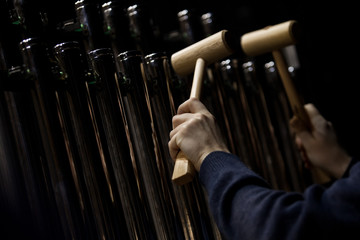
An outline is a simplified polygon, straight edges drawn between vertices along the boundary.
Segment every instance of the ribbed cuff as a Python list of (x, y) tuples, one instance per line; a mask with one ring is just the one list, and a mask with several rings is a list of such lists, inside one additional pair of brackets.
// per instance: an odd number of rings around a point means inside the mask
[(214, 151), (207, 156), (204, 160), (201, 166), (199, 173), (199, 178), (203, 185), (208, 185), (230, 172), (231, 172), (235, 169), (238, 174), (249, 175), (254, 175), (255, 173), (250, 170), (237, 156), (230, 153), (219, 151)]

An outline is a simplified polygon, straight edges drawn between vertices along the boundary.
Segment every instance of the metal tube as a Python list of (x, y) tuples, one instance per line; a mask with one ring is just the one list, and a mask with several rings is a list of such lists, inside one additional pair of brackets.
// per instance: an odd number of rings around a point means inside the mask
[(103, 166), (108, 166), (106, 157), (108, 153), (102, 146), (96, 126), (92, 114), (94, 112), (88, 90), (87, 85), (87, 71), (85, 57), (81, 51), (77, 42), (66, 42), (55, 45), (54, 49), (55, 55), (67, 82), (66, 87), (63, 91), (58, 91), (58, 104), (61, 111), (61, 120), (66, 138), (69, 150), (68, 152), (71, 163), (73, 177), (78, 186), (78, 196), (82, 201), (84, 210), (84, 214), (89, 224), (95, 232), (94, 238), (114, 239), (129, 235), (121, 222), (124, 222), (122, 210), (116, 207), (116, 202), (113, 197), (113, 193), (117, 188), (113, 186), (109, 180), (109, 171)]
[(262, 160), (264, 165), (263, 172), (264, 176), (272, 183), (275, 188), (284, 189), (289, 189), (289, 185), (286, 179), (284, 162), (278, 145), (277, 137), (274, 135), (273, 128), (261, 83), (257, 77), (254, 61), (249, 61), (242, 64), (242, 66), (244, 73), (244, 77), (246, 89), (246, 95), (250, 105), (250, 109), (259, 135), (259, 140), (261, 143), (263, 154)]
[(117, 91), (118, 87), (116, 82), (117, 78), (115, 76), (116, 72), (114, 56), (111, 48), (103, 48), (91, 51), (89, 55), (96, 81), (93, 85), (96, 103), (98, 107), (99, 111), (98, 117), (104, 130), (106, 141), (104, 144), (108, 149), (112, 165), (111, 168), (116, 180), (116, 184), (119, 194), (130, 239), (151, 239), (154, 235), (154, 227), (148, 216), (150, 214), (140, 200), (143, 194), (138, 187), (138, 183), (132, 165), (131, 152), (127, 140), (125, 125), (121, 113), (121, 105), (119, 105), (120, 97)]
[(62, 230), (65, 237), (74, 237), (80, 234), (78, 225), (81, 225), (81, 217), (78, 211), (78, 205), (71, 203), (72, 189), (72, 182), (66, 179), (68, 172), (68, 166), (66, 162), (61, 160), (66, 157), (65, 145), (63, 139), (57, 136), (61, 136), (61, 129), (60, 124), (57, 118), (57, 113), (55, 93), (55, 80), (52, 74), (46, 46), (42, 40), (37, 38), (24, 39), (20, 44), (20, 48), (23, 58), (24, 64), (26, 68), (27, 78), (31, 80), (33, 85), (29, 92), (33, 105), (39, 131), (38, 135), (41, 140), (42, 149), (41, 158), (43, 162), (42, 171), (45, 178), (43, 188), (48, 190), (50, 194), (48, 201), (49, 207), (52, 211), (58, 211), (54, 216), (60, 217), (61, 223), (59, 226), (55, 223), (51, 225), (56, 228), (62, 226)]
[(126, 126), (129, 130), (129, 141), (134, 150), (135, 165), (141, 187), (145, 190), (144, 203), (148, 205), (151, 211), (151, 216), (156, 230), (157, 238), (162, 239), (166, 238), (177, 239), (183, 238), (183, 235), (177, 229), (177, 225), (172, 216), (173, 207), (170, 200), (169, 192), (162, 190), (165, 188), (162, 162), (158, 153), (157, 136), (152, 127), (153, 121), (149, 112), (149, 98), (143, 76), (144, 71), (142, 55), (140, 51), (128, 51), (118, 55), (118, 60), (121, 67), (121, 76), (119, 82), (124, 110), (124, 116), (126, 120)]

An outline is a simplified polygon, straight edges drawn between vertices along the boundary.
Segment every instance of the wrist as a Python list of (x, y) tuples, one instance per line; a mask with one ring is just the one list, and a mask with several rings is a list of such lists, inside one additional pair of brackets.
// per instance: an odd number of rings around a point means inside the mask
[(330, 166), (330, 171), (331, 175), (337, 179), (340, 179), (345, 173), (348, 168), (352, 158), (346, 152), (341, 150), (335, 155), (337, 160), (334, 164)]
[(219, 148), (215, 148), (209, 149), (201, 154), (201, 155), (197, 164), (194, 165), (195, 168), (199, 173), (200, 169), (200, 168), (203, 162), (209, 154), (210, 154), (217, 151), (225, 152), (230, 153), (230, 152), (227, 147), (217, 147)]

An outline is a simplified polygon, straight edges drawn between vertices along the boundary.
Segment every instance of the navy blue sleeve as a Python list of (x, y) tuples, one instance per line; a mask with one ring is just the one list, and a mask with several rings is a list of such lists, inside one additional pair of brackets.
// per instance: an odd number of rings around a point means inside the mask
[(360, 162), (354, 162), (347, 176), (336, 181), (328, 188), (315, 184), (307, 188), (304, 193), (273, 190), (264, 179), (252, 171), (236, 156), (225, 152), (213, 152), (207, 156), (202, 165), (199, 174), (200, 180), (207, 191), (210, 207), (220, 231), (226, 239), (257, 240), (268, 239), (274, 239), (278, 240), (285, 239), (360, 239)]

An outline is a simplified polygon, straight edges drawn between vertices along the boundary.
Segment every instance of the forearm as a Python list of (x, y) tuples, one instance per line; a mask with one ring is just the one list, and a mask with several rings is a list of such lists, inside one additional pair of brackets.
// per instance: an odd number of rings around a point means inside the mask
[[(297, 239), (301, 237), (312, 237), (317, 234), (322, 237), (336, 230), (340, 230), (344, 227), (339, 219), (342, 215), (341, 208), (334, 206), (335, 212), (329, 212), (327, 209), (335, 204), (332, 199), (334, 195), (342, 196), (342, 191), (347, 191), (354, 187), (347, 181), (344, 182), (345, 187), (339, 186), (325, 193), (325, 189), (318, 185), (314, 185), (303, 194), (271, 190), (265, 180), (258, 176), (250, 170), (237, 158), (233, 155), (219, 152), (216, 152), (209, 155), (202, 164), (200, 171), (200, 179), (204, 185), (208, 193), (209, 197), (210, 207), (221, 232), (226, 236), (226, 239)], [(345, 196), (345, 201), (350, 201), (350, 205), (355, 202), (354, 197)], [(327, 230), (330, 226), (333, 229)], [(351, 220), (356, 222), (356, 218)], [(335, 224), (340, 222), (340, 226)]]

